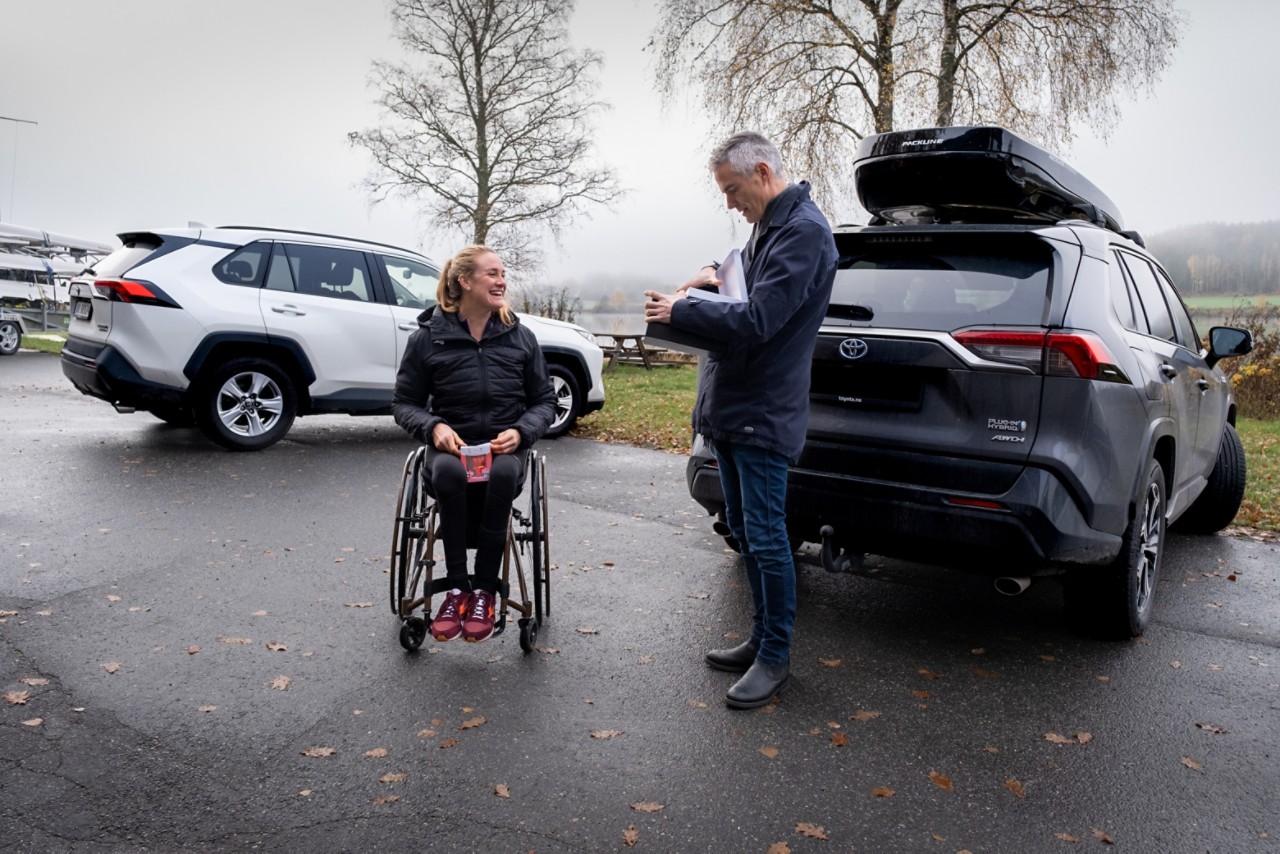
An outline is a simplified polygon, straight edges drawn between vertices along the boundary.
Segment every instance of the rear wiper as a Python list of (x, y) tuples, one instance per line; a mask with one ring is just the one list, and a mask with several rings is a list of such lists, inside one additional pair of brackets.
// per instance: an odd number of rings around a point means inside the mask
[(872, 320), (874, 316), (874, 312), (871, 308), (860, 305), (844, 305), (830, 304), (826, 313), (828, 317), (860, 321), (868, 321)]

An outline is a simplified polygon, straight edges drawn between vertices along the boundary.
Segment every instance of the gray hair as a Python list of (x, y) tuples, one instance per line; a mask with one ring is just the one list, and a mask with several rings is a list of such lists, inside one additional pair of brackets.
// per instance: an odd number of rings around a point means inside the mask
[(736, 174), (749, 175), (758, 163), (762, 162), (768, 165), (777, 178), (785, 180), (785, 175), (781, 157), (775, 145), (761, 134), (749, 131), (742, 131), (732, 135), (713, 149), (709, 159), (709, 167), (713, 171), (721, 165), (728, 163)]

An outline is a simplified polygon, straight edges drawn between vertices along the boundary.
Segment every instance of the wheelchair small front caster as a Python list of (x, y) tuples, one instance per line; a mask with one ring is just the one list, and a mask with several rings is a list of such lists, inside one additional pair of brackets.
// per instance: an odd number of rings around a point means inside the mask
[(404, 621), (400, 629), (399, 640), (403, 648), (409, 651), (417, 651), (427, 634), (427, 622), (421, 617), (410, 617)]
[(537, 638), (538, 630), (538, 625), (536, 620), (531, 618), (523, 618), (518, 620), (518, 624), (520, 632), (519, 645), (525, 654), (529, 654), (534, 650)]

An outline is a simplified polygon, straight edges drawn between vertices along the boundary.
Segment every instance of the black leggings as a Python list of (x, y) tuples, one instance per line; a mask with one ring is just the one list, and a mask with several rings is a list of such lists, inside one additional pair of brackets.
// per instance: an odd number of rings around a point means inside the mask
[(461, 459), (428, 445), (426, 460), (435, 497), (439, 507), (440, 537), (443, 541), (447, 576), (457, 589), (471, 590), (467, 575), (468, 490), (484, 490), (484, 500), (477, 533), (475, 576), (475, 588), (498, 593), (498, 578), (512, 504), (519, 491), (527, 457), (527, 449), (521, 449), (512, 454), (497, 454), (493, 456), (489, 482), (468, 485)]

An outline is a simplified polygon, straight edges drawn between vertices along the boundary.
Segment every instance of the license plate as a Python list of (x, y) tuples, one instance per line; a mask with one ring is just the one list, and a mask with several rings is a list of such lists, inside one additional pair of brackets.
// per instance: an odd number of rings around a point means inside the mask
[(92, 311), (92, 304), (88, 301), (77, 301), (74, 307), (74, 315), (76, 319), (82, 320), (86, 321), (90, 319)]

